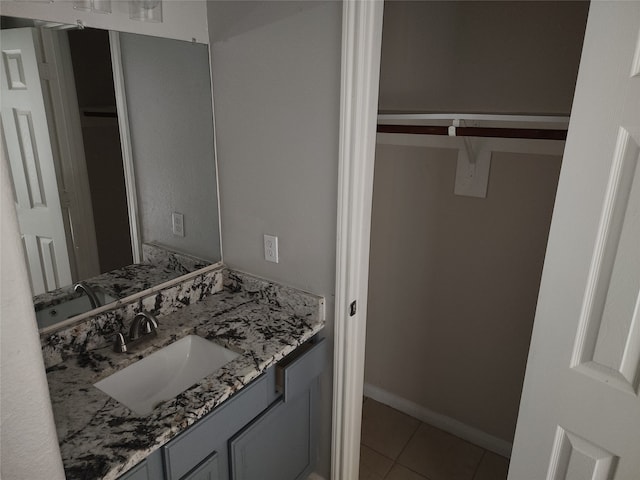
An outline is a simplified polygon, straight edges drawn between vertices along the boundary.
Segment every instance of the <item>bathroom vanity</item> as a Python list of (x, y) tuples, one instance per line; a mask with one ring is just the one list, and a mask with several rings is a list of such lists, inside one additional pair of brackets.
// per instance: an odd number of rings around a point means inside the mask
[(306, 478), (312, 472), (315, 447), (317, 417), (316, 413), (317, 391), (316, 380), (322, 369), (326, 353), (324, 340), (312, 339), (262, 375), (212, 412), (152, 454), (120, 478), (124, 480), (144, 480), (161, 479), (172, 480), (227, 479), (246, 480), (250, 479), (277, 480)]
[[(280, 480), (306, 478), (315, 466), (315, 438), (318, 378), (325, 364), (326, 346), (319, 334), (324, 325), (324, 300), (320, 297), (219, 267), (133, 303), (98, 315), (84, 322), (42, 337), (43, 352), (62, 457), (67, 479), (190, 480), (199, 479), (269, 479)], [(162, 402), (146, 414), (137, 413), (93, 385), (189, 335), (195, 335), (223, 346), (240, 355), (174, 397)], [(152, 311), (158, 319), (158, 334), (136, 350), (123, 353), (113, 351), (112, 342), (115, 332), (127, 330), (134, 311)], [(153, 379), (141, 378), (140, 383)]]

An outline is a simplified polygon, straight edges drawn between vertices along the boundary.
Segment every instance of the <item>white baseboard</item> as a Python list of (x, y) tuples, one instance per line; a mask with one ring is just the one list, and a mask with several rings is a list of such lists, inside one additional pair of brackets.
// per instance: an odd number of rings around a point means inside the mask
[(364, 395), (413, 417), (423, 422), (445, 431), (502, 456), (509, 458), (511, 457), (512, 444), (506, 441), (463, 423), (450, 417), (440, 414), (373, 385), (364, 383)]

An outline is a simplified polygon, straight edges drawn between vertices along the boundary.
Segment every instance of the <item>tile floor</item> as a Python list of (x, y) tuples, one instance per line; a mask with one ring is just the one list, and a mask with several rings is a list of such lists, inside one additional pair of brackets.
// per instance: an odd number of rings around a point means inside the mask
[(360, 480), (506, 480), (509, 460), (420, 421), (372, 399), (365, 397), (363, 408), (360, 466)]

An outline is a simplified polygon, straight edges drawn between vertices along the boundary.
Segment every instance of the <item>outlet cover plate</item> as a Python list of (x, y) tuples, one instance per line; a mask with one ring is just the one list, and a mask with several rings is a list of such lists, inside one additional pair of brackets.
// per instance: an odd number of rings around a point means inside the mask
[(184, 217), (182, 213), (172, 212), (172, 230), (173, 234), (177, 236), (183, 237), (185, 236), (184, 231)]
[(265, 260), (271, 262), (275, 263), (279, 263), (278, 246), (278, 237), (270, 235), (264, 235), (264, 248)]

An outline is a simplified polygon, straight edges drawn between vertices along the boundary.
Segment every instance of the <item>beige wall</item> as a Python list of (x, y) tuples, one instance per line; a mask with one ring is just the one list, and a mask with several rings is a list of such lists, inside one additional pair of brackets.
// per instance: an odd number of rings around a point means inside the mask
[(574, 40), (584, 35), (588, 2), (560, 1), (472, 2), (394, 1), (385, 3), (380, 94), (380, 110), (493, 112), (508, 113), (549, 113), (565, 114), (570, 111), (582, 42)]
[(457, 154), (454, 150), (384, 145), (378, 144), (376, 153), (366, 353), (366, 382), (426, 408), (453, 418), (504, 440), (512, 441), (548, 232), (560, 165), (560, 157), (527, 154), (493, 153), (487, 199), (454, 196), (453, 192)]
[[(493, 152), (487, 199), (454, 196), (456, 150), (377, 144), (374, 188), (365, 382), (386, 392), (511, 443), (513, 437), (546, 243), (561, 161), (560, 157)], [(502, 113), (515, 112), (550, 114), (570, 112), (587, 11), (585, 2), (390, 2), (385, 5), (380, 101), (381, 110)]]
[[(337, 2), (213, 2), (209, 4), (217, 151), (221, 205), (221, 224), (223, 260), (230, 267), (255, 274), (322, 295), (326, 298), (327, 326), (323, 334), (332, 341), (335, 280), (335, 268), (341, 40), (341, 4)], [(332, 379), (332, 355), (330, 351), (321, 381), (321, 420), (319, 473), (329, 479), (331, 429)], [(263, 234), (279, 236), (280, 264), (264, 261)]]

